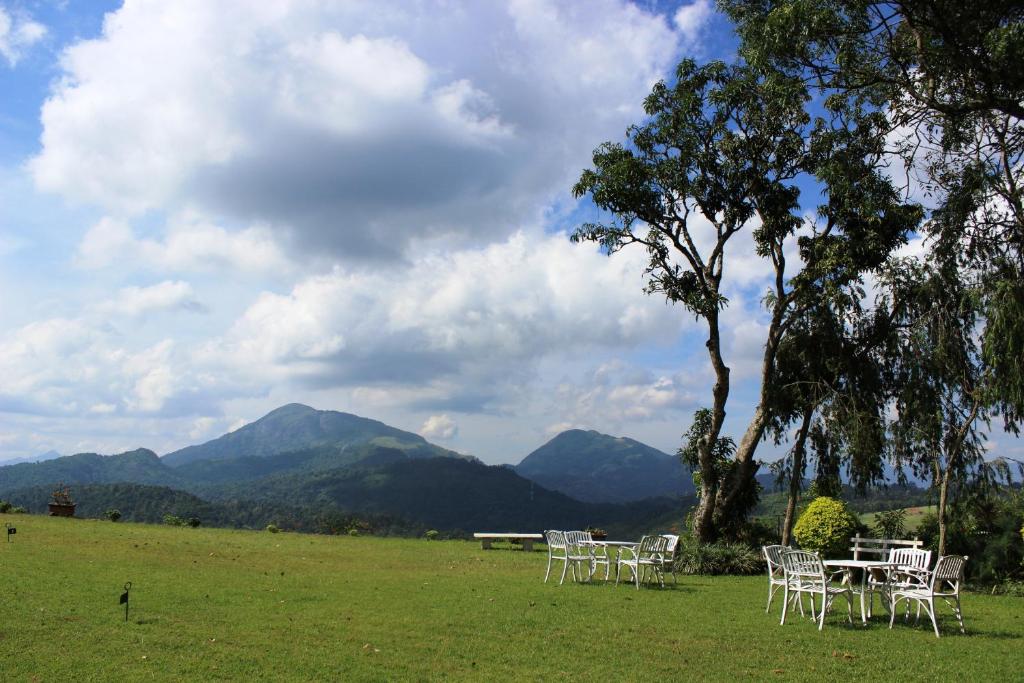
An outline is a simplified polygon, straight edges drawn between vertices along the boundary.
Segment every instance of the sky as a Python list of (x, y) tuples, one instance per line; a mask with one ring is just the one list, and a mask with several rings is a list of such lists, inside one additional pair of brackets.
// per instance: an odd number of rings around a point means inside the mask
[[(643, 292), (644, 252), (628, 249), (608, 258), (592, 244), (570, 244), (572, 228), (598, 216), (593, 206), (570, 192), (600, 142), (623, 140), (627, 127), (642, 120), (642, 99), (682, 59), (734, 59), (736, 39), (712, 3), (542, 0), (389, 2), (148, 0), (114, 2), (0, 1), (0, 460), (55, 451), (115, 453), (143, 446), (162, 454), (217, 437), (291, 401), (377, 419), (491, 463), (517, 462), (560, 431), (577, 427), (630, 437), (674, 453), (695, 409), (710, 402), (712, 376), (704, 347), (705, 329), (687, 313)], [(769, 270), (741, 239), (730, 256), (724, 342), (734, 381), (726, 430), (738, 438), (752, 412), (766, 320), (760, 304)]]

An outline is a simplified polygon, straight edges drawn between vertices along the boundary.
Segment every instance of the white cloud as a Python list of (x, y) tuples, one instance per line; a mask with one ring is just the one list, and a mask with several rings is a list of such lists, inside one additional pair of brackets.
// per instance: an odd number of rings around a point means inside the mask
[(0, 5), (0, 53), (7, 62), (10, 67), (15, 67), (26, 51), (45, 37), (47, 33), (46, 27), (23, 14), (12, 14)]
[(130, 287), (122, 288), (113, 299), (97, 304), (97, 311), (104, 313), (134, 317), (157, 311), (183, 310), (195, 312), (203, 311), (204, 307), (196, 298), (190, 283), (179, 281), (165, 281), (148, 287)]
[(710, 0), (696, 0), (689, 4), (680, 6), (673, 17), (674, 23), (683, 36), (685, 46), (691, 49), (698, 48), (698, 40), (713, 15), (714, 11)]
[(497, 383), (515, 378), (539, 359), (571, 349), (576, 352), (594, 348), (629, 348), (653, 338), (674, 339), (684, 324), (682, 318), (656, 298), (642, 296), (639, 275), (643, 253), (606, 258), (590, 245), (572, 245), (565, 236), (518, 233), (508, 240), (485, 249), (423, 255), (401, 271), (336, 271), (299, 282), (288, 295), (264, 293), (222, 338), (207, 343), (200, 354), (212, 365), (236, 368), (238, 377), (261, 373), (278, 381), (288, 378), (320, 386), (372, 386), (379, 384), (414, 387), (424, 401), (439, 401), (459, 392), (468, 395), (466, 410), (476, 410), (497, 392)]
[(318, 4), (287, 0), (271, 3), (143, 0), (131, 3), (108, 15), (101, 37), (71, 45), (62, 53), (62, 72), (42, 110), (42, 150), (29, 164), (38, 187), (103, 207), (113, 216), (132, 218), (148, 210), (177, 212), (185, 205), (196, 207), (217, 224), (256, 223), (272, 226), (280, 238), (303, 253), (330, 253), (352, 259), (400, 255), (411, 240), (441, 235), (477, 244), (503, 238), (539, 215), (551, 197), (565, 194), (598, 142), (617, 136), (641, 114), (640, 101), (672, 62), (679, 40), (664, 18), (622, 0), (598, 0), (585, 4), (539, 0), (494, 3), (430, 2), (382, 7), (377, 3)]
[(275, 241), (269, 228), (258, 225), (231, 232), (206, 220), (194, 212), (183, 212), (169, 220), (163, 239), (140, 239), (127, 221), (105, 216), (90, 228), (79, 243), (74, 264), (85, 269), (96, 269), (114, 266), (121, 268), (153, 268), (163, 271), (221, 270), (227, 268), (243, 271), (277, 273), (291, 270), (292, 266)]
[(420, 428), (420, 433), (424, 438), (448, 441), (455, 437), (458, 433), (458, 427), (455, 421), (451, 417), (446, 414), (430, 415)]
[(602, 364), (588, 377), (573, 381), (564, 381), (555, 388), (552, 404), (548, 409), (549, 415), (561, 418), (547, 429), (549, 433), (562, 431), (570, 426), (607, 431), (654, 420), (671, 420), (692, 411), (699, 403), (692, 387), (698, 384), (693, 377), (679, 373), (675, 375), (658, 375), (642, 367), (615, 361)]

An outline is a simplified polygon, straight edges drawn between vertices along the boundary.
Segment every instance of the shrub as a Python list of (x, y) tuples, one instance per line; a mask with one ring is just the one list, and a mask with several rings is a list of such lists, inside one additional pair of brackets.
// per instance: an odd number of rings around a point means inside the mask
[(348, 529), (348, 535), (351, 536), (356, 537), (360, 536), (360, 532), (358, 528), (353, 527)]
[(439, 536), (439, 531), (432, 529), (425, 532), (425, 536), (427, 540), (438, 540)]
[(906, 513), (905, 509), (897, 509), (877, 513), (875, 521), (874, 532), (882, 538), (891, 539), (895, 539), (902, 538), (906, 532), (905, 523)]
[(701, 544), (691, 536), (680, 537), (676, 566), (679, 573), (688, 574), (719, 575), (723, 574), (748, 575), (762, 572), (765, 568), (764, 561), (758, 552), (749, 546), (738, 543), (727, 543)]
[(26, 508), (19, 506), (15, 506), (11, 508), (10, 513), (15, 514), (27, 514)]
[(273, 524), (268, 524), (265, 529), (268, 532), (275, 534), (280, 532), (280, 528)]
[(201, 520), (196, 517), (190, 517), (186, 522), (189, 527), (196, 528), (201, 525)]
[(937, 513), (932, 512), (926, 512), (920, 519), (917, 530), (917, 536), (922, 540), (924, 548), (937, 551), (938, 545), (939, 529)]
[(163, 518), (164, 524), (174, 526), (184, 526), (186, 523), (184, 519), (175, 515), (171, 514), (165, 514)]
[(857, 530), (859, 521), (849, 510), (844, 502), (828, 497), (819, 497), (812, 501), (797, 521), (793, 529), (794, 535), (801, 548), (830, 555), (844, 553), (850, 538)]
[(0, 501), (0, 513), (8, 513), (12, 510), (13, 506), (10, 502), (4, 501)]
[(104, 514), (105, 518), (112, 522), (116, 522), (122, 517), (122, 513), (116, 509), (108, 509)]

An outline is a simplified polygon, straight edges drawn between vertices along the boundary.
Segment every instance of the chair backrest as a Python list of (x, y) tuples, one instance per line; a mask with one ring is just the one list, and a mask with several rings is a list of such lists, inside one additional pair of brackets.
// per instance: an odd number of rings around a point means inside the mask
[(566, 548), (566, 543), (565, 532), (556, 530), (548, 530), (544, 532), (546, 541), (549, 551), (555, 549), (562, 549)]
[(805, 583), (810, 581), (825, 584), (825, 574), (823, 562), (818, 554), (800, 550), (790, 550), (784, 549), (781, 554), (783, 567), (790, 579), (796, 579)]
[(784, 569), (782, 562), (782, 553), (788, 547), (780, 545), (770, 545), (762, 547), (763, 555), (767, 563), (769, 574), (773, 576), (782, 576)]
[(590, 532), (586, 531), (566, 531), (564, 533), (567, 545), (576, 546), (588, 544), (592, 542), (592, 536)]
[(928, 550), (924, 550), (913, 548), (898, 548), (891, 551), (888, 561), (894, 564), (913, 567), (921, 569), (928, 569), (931, 562), (932, 551)]
[(959, 585), (963, 578), (964, 570), (968, 557), (964, 556), (951, 555), (939, 557), (932, 575), (932, 591), (940, 591), (945, 583), (955, 591), (959, 591)]
[(646, 560), (655, 559), (660, 559), (664, 557), (668, 541), (665, 537), (654, 535), (649, 536), (643, 536), (637, 548), (636, 555), (638, 559)]
[(667, 554), (674, 555), (675, 552), (678, 545), (679, 536), (671, 534), (662, 534), (662, 537), (667, 540), (667, 544), (665, 550)]

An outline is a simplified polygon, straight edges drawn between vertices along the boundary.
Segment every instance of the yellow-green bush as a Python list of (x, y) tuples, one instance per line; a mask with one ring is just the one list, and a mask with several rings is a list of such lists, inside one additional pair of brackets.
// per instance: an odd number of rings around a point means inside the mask
[(812, 501), (797, 521), (793, 529), (794, 535), (801, 548), (829, 555), (836, 555), (844, 552), (851, 536), (857, 531), (858, 520), (848, 509), (844, 502), (828, 497), (820, 497)]

